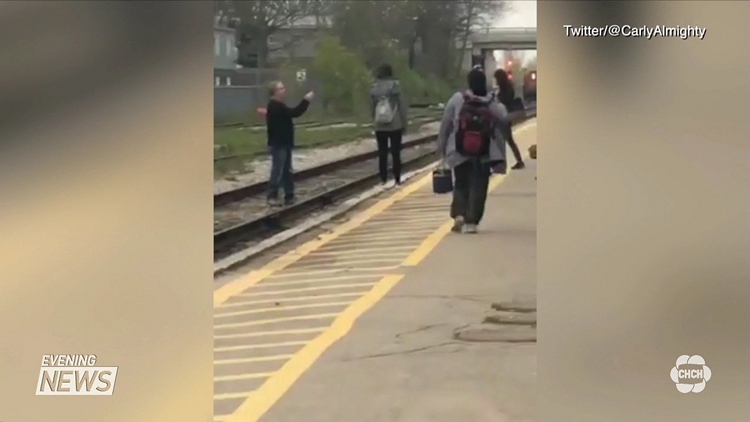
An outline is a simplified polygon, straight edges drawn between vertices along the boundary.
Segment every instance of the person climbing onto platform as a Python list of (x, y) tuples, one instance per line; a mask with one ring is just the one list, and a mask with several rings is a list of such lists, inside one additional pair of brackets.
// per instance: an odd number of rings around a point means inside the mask
[(292, 165), (292, 151), (294, 147), (294, 125), (293, 118), (299, 117), (305, 113), (314, 96), (313, 92), (308, 92), (297, 106), (291, 108), (284, 103), (287, 96), (287, 89), (281, 81), (275, 81), (269, 84), (268, 91), (270, 98), (264, 113), (266, 122), (268, 147), (271, 161), (271, 168), (268, 186), (268, 203), (273, 206), (281, 205), (278, 200), (278, 192), (281, 185), (284, 190), (284, 205), (292, 205), (295, 199), (294, 192), (294, 185)]
[(453, 170), (455, 180), (450, 215), (454, 220), (453, 232), (476, 233), (478, 225), (483, 217), (491, 173), (505, 174), (507, 167), (503, 134), (503, 125), (507, 124), (508, 111), (502, 104), (494, 100), (488, 89), (486, 76), (481, 69), (472, 69), (467, 76), (469, 91), (455, 93), (446, 104), (437, 140), (439, 154), (446, 165)]
[(376, 136), (379, 164), (379, 173), (381, 181), (385, 186), (387, 182), (388, 158), (389, 151), (392, 158), (392, 169), (395, 185), (401, 185), (401, 160), (402, 140), (407, 128), (408, 120), (407, 114), (408, 110), (399, 81), (394, 78), (392, 67), (387, 64), (383, 64), (376, 70), (376, 80), (370, 88), (371, 110), (373, 121), (373, 128)]
[[(497, 101), (503, 104), (508, 112), (521, 111), (513, 109), (516, 103), (515, 98), (515, 89), (511, 80), (507, 72), (503, 69), (499, 68), (493, 74), (498, 90), (495, 97)], [(504, 133), (504, 137), (514, 156), (516, 162), (511, 169), (518, 170), (525, 168), (525, 164), (519, 148), (515, 142), (510, 124), (510, 122), (503, 127)]]

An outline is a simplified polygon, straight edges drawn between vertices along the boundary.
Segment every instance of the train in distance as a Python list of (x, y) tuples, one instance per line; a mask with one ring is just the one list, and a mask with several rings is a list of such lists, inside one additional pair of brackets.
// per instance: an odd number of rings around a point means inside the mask
[(529, 71), (525, 74), (524, 78), (522, 92), (523, 90), (523, 99), (536, 101), (537, 81), (537, 74), (536, 70), (532, 70), (534, 71)]

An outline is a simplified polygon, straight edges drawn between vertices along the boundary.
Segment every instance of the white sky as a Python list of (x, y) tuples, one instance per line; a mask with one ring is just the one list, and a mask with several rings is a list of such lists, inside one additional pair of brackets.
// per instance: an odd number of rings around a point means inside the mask
[[(510, 9), (501, 16), (496, 18), (493, 23), (492, 27), (537, 27), (537, 4), (536, 0), (518, 0), (514, 1), (507, 1)], [(515, 54), (525, 63), (536, 57), (536, 51), (520, 51)], [(498, 57), (500, 53), (494, 54), (500, 61), (502, 56)]]
[(505, 1), (508, 3), (510, 10), (504, 13), (503, 16), (499, 17), (494, 20), (493, 26), (498, 27), (532, 27), (536, 28), (537, 24), (537, 4), (536, 0), (529, 0), (527, 1)]

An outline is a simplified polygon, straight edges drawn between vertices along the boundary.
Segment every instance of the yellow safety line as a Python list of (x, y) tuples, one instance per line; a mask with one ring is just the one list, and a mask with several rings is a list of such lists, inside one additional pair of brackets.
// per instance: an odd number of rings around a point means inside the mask
[(216, 376), (213, 378), (214, 382), (220, 382), (233, 381), (255, 379), (268, 378), (275, 374), (274, 372), (269, 372), (267, 373), (252, 373), (232, 375), (220, 376)]
[[(418, 243), (424, 238), (424, 234), (420, 234), (422, 235), (409, 237), (399, 237), (395, 240), (392, 235), (390, 240), (386, 237), (374, 239), (352, 239), (351, 237), (347, 236), (345, 240), (339, 240), (330, 244), (325, 250), (340, 249), (349, 252), (353, 252), (353, 249), (365, 244), (370, 245), (378, 245), (383, 244), (394, 245)], [(320, 255), (321, 251), (317, 251), (310, 254), (307, 258)], [(335, 245), (338, 248), (334, 248)]]
[[(327, 247), (311, 254), (306, 257), (307, 260), (314, 257), (335, 256), (343, 256), (358, 255), (362, 254), (363, 250), (358, 248), (357, 244), (378, 245), (382, 242), (366, 241), (356, 242), (353, 244), (345, 244), (337, 245), (337, 248)], [(395, 245), (390, 244), (386, 249), (390, 254), (399, 253), (397, 251), (407, 250), (413, 247), (413, 245), (417, 244), (424, 238), (424, 234), (418, 239), (411, 239), (407, 242), (405, 241)], [(368, 250), (367, 256), (376, 256), (384, 252), (384, 247), (382, 246), (377, 248), (373, 248)], [(387, 245), (389, 243), (383, 242), (382, 243)]]
[(292, 358), (249, 397), (238, 408), (225, 422), (257, 422), (270, 408), (319, 357), (332, 345), (350, 331), (357, 319), (387, 294), (404, 276), (400, 275), (387, 275), (367, 294), (362, 297), (341, 313), (326, 331), (309, 343)]
[[(350, 274), (350, 275), (330, 277), (316, 278), (305, 277), (304, 281), (305, 280), (312, 282), (327, 281), (350, 280), (358, 279), (375, 278), (377, 279), (377, 276), (368, 275), (364, 274)], [(275, 276), (268, 279), (273, 281), (268, 281), (262, 284), (256, 285), (248, 291), (254, 291), (261, 287), (266, 287), (276, 285), (282, 282), (274, 280), (283, 280), (287, 278), (288, 274), (284, 275)], [(246, 292), (239, 294), (242, 295), (246, 293)]]
[[(214, 401), (219, 400), (235, 399), (242, 398), (246, 399), (252, 396), (255, 391), (249, 391), (244, 392), (216, 394), (213, 396)], [(223, 415), (224, 421), (228, 421), (231, 415)]]
[[(224, 420), (224, 422), (257, 422), (313, 363), (333, 344), (348, 333), (357, 319), (382, 298), (404, 277), (399, 274), (392, 274), (382, 278), (371, 291), (367, 293), (338, 315), (329, 327), (292, 357), (280, 370), (273, 375), (258, 389), (251, 393), (235, 412)], [(278, 258), (275, 266), (269, 264), (265, 269), (257, 272), (240, 283), (231, 284), (232, 287), (214, 295), (214, 304), (221, 303), (236, 293), (240, 293), (256, 283), (291, 264), (331, 240), (362, 224), (373, 216), (382, 212), (391, 205), (429, 183), (432, 175), (427, 175), (421, 180), (395, 195), (375, 205), (360, 216), (339, 227), (338, 234), (316, 240), (305, 245), (286, 259)], [(406, 261), (410, 262), (419, 262), (439, 243), (440, 237), (449, 223), (445, 223), (427, 239), (420, 246)], [(492, 179), (490, 189), (496, 188), (505, 178), (504, 177)], [(536, 125), (535, 119), (532, 124), (527, 124), (514, 131), (518, 133)]]
[(339, 301), (341, 302), (317, 303), (305, 304), (301, 305), (283, 306), (279, 306), (255, 309), (240, 311), (236, 311), (214, 315), (214, 319), (219, 318), (234, 317), (238, 316), (279, 311), (286, 311), (303, 309), (338, 306), (345, 306), (351, 303), (348, 301)]
[[(346, 284), (328, 285), (313, 287), (309, 287), (293, 289), (287, 289), (275, 291), (267, 291), (239, 294), (238, 297), (246, 297), (269, 296), (286, 294), (291, 293), (297, 293), (333, 289), (339, 289), (355, 287), (369, 287), (375, 285), (377, 282), (370, 282), (368, 283), (356, 283)], [(236, 304), (229, 304), (227, 305), (223, 305), (222, 308), (235, 305)], [(246, 302), (238, 302), (236, 305), (243, 304)]]
[(304, 329), (286, 329), (262, 331), (219, 335), (214, 335), (214, 340), (237, 339), (241, 339), (259, 337), (278, 335), (303, 334), (310, 333), (319, 333), (325, 331), (326, 327), (316, 327)]
[(285, 355), (278, 355), (257, 357), (243, 358), (230, 359), (214, 360), (214, 365), (219, 365), (234, 364), (245, 363), (264, 362), (281, 360), (285, 360), (291, 358), (294, 354), (287, 354)]
[(307, 344), (308, 340), (306, 341), (293, 341), (274, 343), (255, 344), (245, 345), (230, 346), (218, 347), (214, 347), (214, 352), (224, 352), (242, 350), (249, 350), (262, 349), (282, 347), (297, 346), (301, 346)]
[[(363, 264), (389, 263), (392, 265), (396, 265), (401, 261), (408, 251), (407, 249), (401, 253), (399, 257), (372, 259), (352, 259), (358, 257), (355, 255), (351, 256), (347, 259), (337, 260), (334, 262), (314, 262), (308, 263), (309, 261), (305, 259), (305, 263), (298, 263), (297, 269), (313, 270), (314, 271), (325, 269), (331, 269), (350, 270), (352, 269), (357, 270)], [(413, 250), (414, 246), (410, 246), (409, 250)]]
[(452, 227), (452, 221), (448, 221), (439, 227), (436, 231), (431, 234), (404, 260), (402, 265), (407, 266), (415, 266), (425, 258), (439, 243), (450, 231)]
[[(348, 253), (338, 254), (334, 253), (320, 254), (318, 252), (308, 255), (305, 262), (315, 262), (321, 260), (330, 260), (335, 259), (340, 256), (347, 259), (360, 257), (355, 253)], [(397, 259), (403, 256), (403, 252), (391, 252), (386, 248), (380, 253), (369, 253), (364, 256), (368, 258), (384, 260), (393, 259)], [(419, 243), (415, 242), (409, 246), (413, 247)]]
[[(287, 302), (296, 302), (303, 301), (349, 297), (358, 297), (365, 293), (364, 291), (362, 292), (341, 293), (333, 294), (317, 295), (311, 296), (307, 295), (303, 296), (295, 296), (288, 298), (265, 299), (245, 302), (240, 303), (240, 305), (256, 305), (272, 303)], [(227, 305), (222, 307), (216, 309), (226, 309)], [(224, 314), (215, 314), (219, 316)]]
[(324, 314), (308, 315), (268, 319), (238, 323), (220, 324), (214, 324), (214, 329), (231, 328), (247, 327), (271, 324), (276, 323), (294, 321), (308, 320), (329, 318), (333, 318), (337, 316), (337, 313), (326, 313)]
[(244, 291), (255, 284), (292, 264), (308, 254), (346, 233), (360, 226), (370, 219), (386, 210), (387, 208), (431, 182), (431, 175), (427, 175), (418, 181), (405, 187), (388, 198), (382, 200), (345, 223), (339, 226), (330, 233), (325, 234), (314, 240), (306, 243), (298, 248), (275, 259), (264, 266), (260, 270), (251, 272), (245, 276), (224, 285), (214, 291), (214, 306), (220, 305), (236, 294)]
[[(308, 280), (300, 279), (284, 281), (268, 281), (265, 283), (257, 285), (251, 292), (254, 292), (257, 288), (259, 293), (266, 293), (262, 288), (269, 287), (269, 288), (281, 286), (288, 286), (302, 284), (308, 284), (312, 285), (331, 282), (337, 280), (333, 277), (329, 279), (320, 278)], [(248, 292), (242, 294), (243, 296), (247, 294), (253, 295), (257, 295), (257, 293), (252, 293)], [(338, 269), (342, 271), (345, 269)]]
[[(370, 252), (376, 252), (384, 250), (382, 247), (377, 247), (375, 248), (359, 248), (355, 250), (348, 251), (349, 254), (362, 254)], [(404, 250), (412, 248), (408, 244), (403, 246), (392, 246), (387, 249), (389, 250)], [(315, 254), (325, 254), (329, 253), (329, 248), (322, 248)], [(347, 253), (342, 253), (337, 251), (335, 254), (337, 256), (341, 255), (345, 255)]]
[(378, 273), (382, 274), (399, 266), (385, 266), (383, 267), (371, 267), (349, 268), (345, 268), (326, 270), (299, 271), (291, 272), (287, 272), (285, 271), (281, 274), (267, 277), (267, 279), (272, 279), (285, 278), (291, 276), (304, 276), (308, 274), (316, 275), (325, 274), (358, 273), (361, 274), (369, 272)]

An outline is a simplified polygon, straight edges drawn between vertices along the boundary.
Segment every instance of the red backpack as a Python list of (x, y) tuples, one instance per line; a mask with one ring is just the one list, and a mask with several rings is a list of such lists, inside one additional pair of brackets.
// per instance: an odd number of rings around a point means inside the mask
[(495, 116), (489, 107), (489, 103), (477, 100), (468, 95), (464, 95), (464, 102), (459, 112), (458, 124), (459, 124), (456, 136), (456, 151), (463, 156), (476, 157), (484, 156), (488, 154), (493, 134), (495, 120)]

